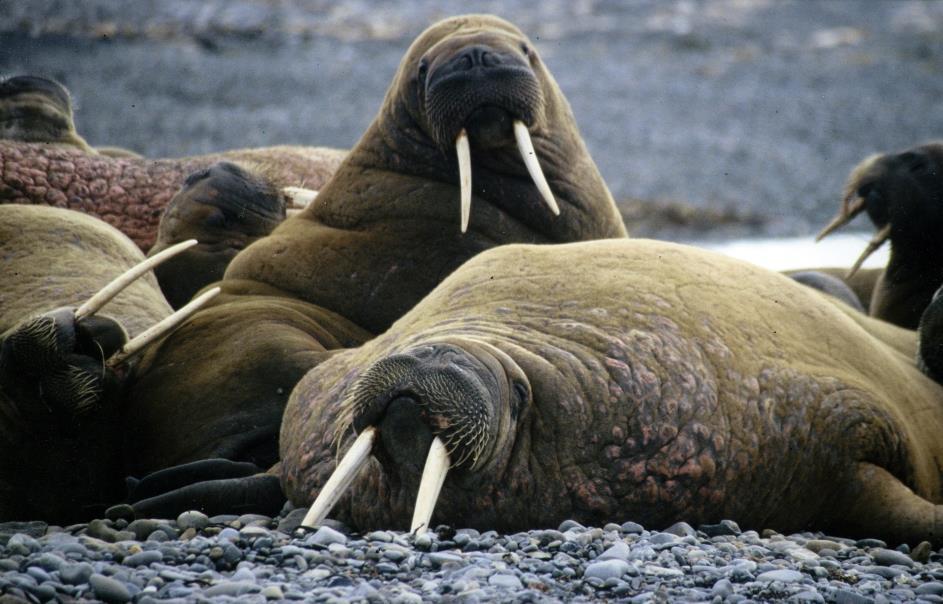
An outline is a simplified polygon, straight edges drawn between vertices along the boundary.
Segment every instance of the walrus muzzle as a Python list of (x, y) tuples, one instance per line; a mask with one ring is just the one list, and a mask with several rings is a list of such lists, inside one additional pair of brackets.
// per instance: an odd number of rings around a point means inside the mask
[(514, 139), (529, 174), (534, 181), (545, 203), (556, 216), (560, 211), (538, 161), (529, 132), (544, 104), (540, 84), (525, 58), (516, 51), (482, 44), (466, 47), (429, 73), (424, 92), (426, 113), (433, 138), (441, 149), (455, 144), (460, 177), (461, 232), (466, 232), (470, 216), (472, 175), (470, 141), (482, 149), (497, 148)]
[(473, 472), (485, 465), (495, 447), (502, 424), (502, 412), (508, 409), (508, 388), (487, 361), (450, 344), (437, 344), (418, 347), (404, 353), (385, 358), (371, 366), (355, 384), (344, 403), (345, 412), (340, 422), (341, 431), (353, 426), (359, 435), (319, 494), (302, 524), (314, 527), (322, 521), (372, 455), (383, 465), (414, 473), (423, 467), (410, 531), (428, 528), (437, 498), (449, 470), (454, 467)]

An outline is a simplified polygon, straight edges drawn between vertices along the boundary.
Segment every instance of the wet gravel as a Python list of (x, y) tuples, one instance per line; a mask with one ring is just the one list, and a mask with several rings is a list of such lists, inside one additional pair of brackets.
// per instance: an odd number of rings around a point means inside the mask
[(42, 73), (63, 79), (76, 95), (79, 127), (93, 144), (124, 146), (152, 156), (183, 155), (236, 147), (298, 142), (350, 148), (369, 123), (407, 45), (430, 21), (468, 11), (496, 12), (519, 24), (533, 39), (570, 100), (587, 143), (617, 199), (669, 200), (707, 209), (702, 225), (682, 216), (680, 230), (669, 224), (642, 225), (641, 234), (683, 239), (707, 231), (708, 236), (812, 234), (835, 212), (842, 184), (850, 168), (871, 152), (900, 149), (943, 136), (943, 3), (916, 1), (712, 0), (567, 1), (357, 0), (342, 2), (287, 0), (143, 0), (138, 2), (33, 0), (0, 2), (0, 73)]
[(207, 517), (199, 512), (186, 512), (176, 519), (129, 519), (120, 506), (109, 511), (110, 518), (62, 528), (37, 522), (0, 524), (0, 593), (30, 601), (99, 599), (107, 602), (262, 601), (513, 601), (617, 599), (632, 602), (667, 601), (733, 602), (789, 599), (795, 602), (842, 602), (943, 601), (943, 555), (924, 544), (893, 549), (877, 539), (853, 540), (810, 533), (783, 536), (772, 531), (743, 531), (732, 521), (695, 528), (682, 522), (661, 531), (650, 531), (631, 521), (589, 528), (569, 520), (556, 528), (510, 534), (444, 527), (416, 536), (395, 531), (354, 533), (333, 520), (315, 531), (296, 529), (305, 510), (295, 510), (274, 519), (259, 515)]

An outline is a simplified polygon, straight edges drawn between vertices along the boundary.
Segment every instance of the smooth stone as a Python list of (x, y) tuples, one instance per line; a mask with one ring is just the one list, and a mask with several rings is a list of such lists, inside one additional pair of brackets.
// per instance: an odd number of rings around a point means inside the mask
[(279, 522), (277, 528), (278, 531), (288, 534), (294, 533), (301, 525), (301, 523), (306, 515), (308, 510), (304, 508), (298, 508), (290, 512), (283, 518)]
[(212, 585), (204, 590), (201, 594), (207, 597), (224, 596), (229, 596), (236, 597), (261, 591), (261, 587), (254, 582), (242, 581), (223, 581)]
[(238, 540), (240, 535), (238, 530), (230, 527), (223, 528), (218, 534), (217, 537), (220, 541), (234, 541)]
[(678, 522), (663, 530), (662, 533), (666, 533), (681, 537), (689, 537), (687, 536), (695, 537), (697, 534), (693, 527), (687, 523), (682, 521), (683, 522)]
[(114, 521), (121, 520), (125, 520), (129, 522), (133, 521), (135, 518), (135, 513), (134, 509), (131, 505), (122, 503), (107, 508), (104, 513), (105, 518)]
[(163, 560), (163, 556), (161, 552), (156, 550), (148, 550), (125, 557), (121, 564), (134, 567), (141, 566), (146, 566)]
[(326, 547), (332, 544), (340, 544), (342, 545), (347, 543), (347, 537), (343, 534), (327, 526), (321, 526), (314, 535), (309, 536), (306, 540), (307, 543)]
[(714, 583), (710, 593), (711, 597), (719, 597), (723, 599), (733, 593), (733, 584), (727, 579), (720, 579)]
[(59, 569), (60, 579), (64, 582), (71, 585), (78, 585), (87, 583), (94, 571), (93, 566), (86, 562), (71, 564), (66, 564)]
[(371, 541), (392, 542), (393, 538), (392, 534), (387, 531), (374, 531), (365, 535), (364, 537), (367, 541)]
[[(283, 592), (279, 586), (275, 585), (270, 585), (263, 588), (260, 593), (262, 596), (269, 600), (280, 600), (285, 598)], [(306, 509), (301, 511), (306, 512)]]
[(586, 566), (583, 574), (584, 579), (595, 578), (599, 579), (603, 581), (611, 577), (620, 578), (629, 571), (630, 566), (626, 561), (617, 559), (611, 559), (591, 563)]
[(702, 532), (709, 537), (726, 536), (733, 536), (740, 535), (742, 531), (741, 530), (737, 523), (731, 520), (723, 520), (717, 524), (707, 524), (698, 526), (698, 530)]
[(208, 526), (210, 522), (209, 517), (203, 513), (197, 510), (188, 510), (178, 515), (176, 522), (179, 529), (184, 530), (191, 528), (195, 529), (198, 531)]
[(577, 529), (582, 530), (586, 528), (577, 521), (568, 519), (562, 522), (559, 526), (557, 530), (562, 533), (566, 533), (568, 531), (572, 529)]
[(649, 539), (653, 545), (657, 545), (672, 544), (680, 541), (677, 535), (665, 532), (653, 533)]
[(855, 542), (855, 545), (860, 548), (887, 548), (887, 543), (879, 539), (867, 538), (865, 539), (861, 539)]
[(794, 570), (784, 569), (763, 572), (756, 577), (756, 581), (767, 582), (777, 581), (785, 583), (793, 583), (802, 581), (804, 574)]
[(831, 550), (837, 552), (843, 549), (842, 544), (831, 540), (823, 539), (812, 539), (807, 541), (804, 545), (805, 548), (815, 553), (820, 554), (823, 549)]
[(67, 561), (60, 556), (50, 552), (40, 554), (36, 559), (30, 561), (31, 565), (39, 566), (45, 570), (50, 572), (59, 570)]
[(243, 527), (254, 526), (266, 528), (270, 527), (272, 524), (272, 518), (266, 515), (251, 513), (247, 513), (238, 517), (237, 520)]
[(97, 597), (107, 602), (116, 602), (121, 603), (130, 601), (133, 597), (127, 587), (121, 581), (96, 573), (90, 576), (89, 583)]
[(875, 600), (857, 593), (849, 589), (839, 589), (834, 595), (834, 600), (835, 604), (873, 604)]
[(930, 555), (932, 552), (932, 545), (927, 541), (921, 541), (910, 553), (910, 557), (915, 561), (925, 564), (929, 561)]
[(460, 563), (465, 559), (461, 556), (453, 553), (445, 552), (435, 552), (428, 555), (429, 560), (437, 565), (441, 565), (449, 563)]
[(488, 583), (491, 585), (514, 590), (523, 589), (523, 585), (518, 577), (511, 574), (500, 573), (491, 575), (488, 579)]
[(873, 574), (889, 580), (902, 575), (909, 575), (906, 571), (885, 566), (878, 566), (862, 566), (857, 568), (863, 572)]
[(884, 566), (899, 565), (905, 566), (909, 568), (915, 565), (914, 560), (908, 555), (898, 551), (881, 548), (876, 548), (869, 551), (876, 564)]
[(622, 524), (620, 527), (621, 532), (628, 534), (640, 534), (644, 531), (644, 527), (638, 523), (629, 521)]
[(35, 579), (39, 583), (43, 583), (52, 579), (47, 571), (42, 568), (38, 566), (30, 566), (26, 569), (26, 573)]
[(40, 545), (37, 540), (25, 533), (18, 533), (11, 536), (7, 542), (6, 547), (8, 555), (21, 555), (26, 556), (40, 549)]
[(603, 560), (616, 559), (626, 561), (628, 558), (631, 551), (630, 547), (625, 543), (620, 541), (615, 543), (596, 558), (596, 560)]
[(924, 583), (916, 587), (914, 591), (918, 595), (938, 595), (943, 596), (943, 583), (937, 581)]

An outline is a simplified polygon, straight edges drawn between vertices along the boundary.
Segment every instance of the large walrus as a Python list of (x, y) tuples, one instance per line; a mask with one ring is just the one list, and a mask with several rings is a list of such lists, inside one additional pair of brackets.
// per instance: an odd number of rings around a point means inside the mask
[(934, 293), (943, 283), (943, 239), (939, 235), (943, 227), (943, 143), (929, 143), (902, 152), (870, 156), (853, 169), (848, 179), (839, 213), (821, 233), (819, 239), (845, 225), (864, 211), (878, 230), (850, 271), (852, 276), (868, 256), (890, 239), (891, 250), (888, 264), (877, 280), (868, 308), (871, 315), (914, 330)]
[(419, 528), (435, 522), (508, 531), (555, 525), (567, 517), (592, 525), (629, 518), (657, 528), (681, 520), (696, 524), (730, 518), (745, 526), (790, 532), (812, 529), (905, 542), (943, 542), (943, 389), (914, 367), (915, 333), (871, 318), (776, 273), (693, 247), (643, 240), (615, 240), (555, 246), (505, 245), (471, 259), (382, 335), (356, 349), (340, 352), (311, 371), (297, 386), (286, 410), (281, 437), (281, 481), (291, 501), (302, 506), (321, 496), (308, 522), (317, 523), (340, 493), (323, 488), (340, 454), (347, 451), (331, 484), (354, 482), (337, 515), (357, 527), (407, 528)]
[[(147, 348), (124, 375), (118, 402), (100, 400), (103, 410), (117, 403), (128, 409), (120, 430), (126, 442), (121, 454), (123, 472), (140, 474), (199, 459), (219, 457), (266, 466), (277, 461), (277, 440), (283, 408), (294, 385), (307, 371), (342, 348), (357, 346), (385, 329), (467, 259), (488, 248), (511, 242), (552, 243), (626, 236), (614, 203), (580, 137), (568, 104), (528, 39), (512, 25), (493, 16), (467, 16), (448, 19), (430, 27), (412, 44), (400, 66), (377, 117), (312, 205), (236, 256), (219, 285), (224, 293), (167, 338)], [(30, 373), (13, 371), (9, 375), (21, 391), (33, 384)]]
[(153, 245), (162, 211), (188, 174), (224, 159), (265, 174), (278, 187), (295, 186), (319, 189), (335, 171), (345, 152), (323, 147), (280, 146), (267, 148), (238, 150), (180, 159), (143, 159), (132, 153), (106, 148), (93, 148), (78, 133), (74, 124), (71, 97), (60, 83), (38, 76), (17, 76), (0, 81), (0, 203), (43, 204), (74, 209), (100, 217), (128, 235), (145, 251)]

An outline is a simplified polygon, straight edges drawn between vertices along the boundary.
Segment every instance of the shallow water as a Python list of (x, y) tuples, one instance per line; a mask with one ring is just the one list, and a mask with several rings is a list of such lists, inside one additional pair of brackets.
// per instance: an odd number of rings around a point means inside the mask
[[(694, 245), (723, 253), (774, 270), (784, 270), (819, 267), (850, 267), (866, 247), (871, 235), (866, 233), (855, 233), (851, 234), (834, 234), (816, 244), (813, 236), (781, 238), (758, 238), (740, 239), (723, 242), (689, 242)], [(889, 253), (889, 245), (885, 245), (871, 255), (862, 266), (867, 268), (886, 266)]]

